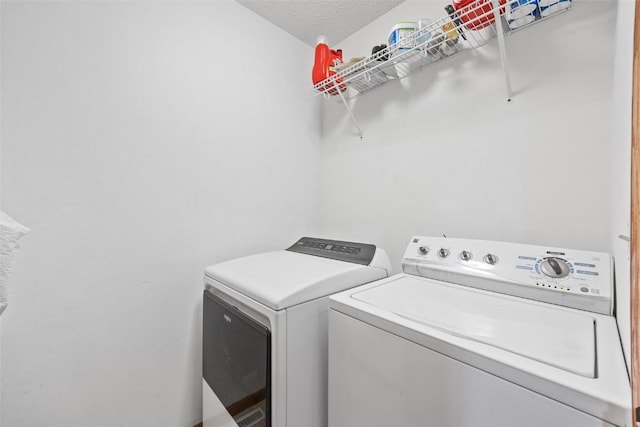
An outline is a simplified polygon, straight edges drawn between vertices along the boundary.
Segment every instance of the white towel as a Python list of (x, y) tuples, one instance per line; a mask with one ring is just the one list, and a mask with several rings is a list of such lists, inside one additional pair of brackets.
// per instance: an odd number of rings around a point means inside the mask
[(15, 259), (15, 255), (19, 247), (18, 240), (30, 231), (28, 228), (20, 224), (2, 211), (0, 211), (0, 316), (8, 303), (11, 276)]

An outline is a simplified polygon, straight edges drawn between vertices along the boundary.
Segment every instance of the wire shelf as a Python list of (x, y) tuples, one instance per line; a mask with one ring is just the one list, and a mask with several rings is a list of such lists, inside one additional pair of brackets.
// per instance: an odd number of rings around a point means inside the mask
[(403, 38), (395, 45), (389, 46), (354, 64), (336, 67), (336, 73), (312, 87), (310, 91), (310, 97), (323, 95), (328, 99), (333, 98), (339, 101), (356, 97), (386, 83), (391, 80), (401, 79), (430, 65), (458, 55), (462, 52), (477, 49), (500, 35), (501, 37), (530, 26), (569, 9), (571, 4), (571, 0), (514, 0), (507, 3), (502, 0), (499, 9), (500, 23), (496, 24), (495, 19), (497, 2), (489, 0), (477, 0), (455, 13), (437, 20)]

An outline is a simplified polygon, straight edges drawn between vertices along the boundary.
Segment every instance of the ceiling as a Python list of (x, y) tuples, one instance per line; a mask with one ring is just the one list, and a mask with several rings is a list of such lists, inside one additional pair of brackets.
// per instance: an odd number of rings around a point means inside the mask
[(236, 0), (241, 4), (302, 41), (311, 46), (315, 46), (317, 37), (321, 35), (327, 36), (330, 44), (337, 44), (405, 0), (259, 0)]

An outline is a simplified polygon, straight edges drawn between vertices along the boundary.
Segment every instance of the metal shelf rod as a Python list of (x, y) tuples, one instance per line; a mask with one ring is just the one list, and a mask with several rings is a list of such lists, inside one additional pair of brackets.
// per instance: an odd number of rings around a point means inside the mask
[(494, 11), (493, 11), (495, 19), (497, 37), (503, 73), (505, 78), (506, 89), (507, 95), (507, 102), (511, 102), (512, 96), (512, 91), (508, 67), (502, 22), (502, 17), (500, 13), (500, 5), (498, 0), (491, 0)]
[(338, 87), (336, 83), (336, 80), (334, 78), (333, 83), (334, 88), (340, 96), (344, 105), (352, 120), (354, 124), (361, 139), (363, 138), (363, 133), (361, 128), (356, 120), (351, 107), (348, 103), (342, 92)]

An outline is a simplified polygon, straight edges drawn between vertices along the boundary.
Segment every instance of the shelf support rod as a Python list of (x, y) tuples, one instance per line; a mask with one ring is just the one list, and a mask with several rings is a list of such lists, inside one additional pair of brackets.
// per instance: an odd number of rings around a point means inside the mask
[(342, 92), (338, 87), (336, 83), (336, 79), (333, 79), (333, 85), (334, 89), (339, 95), (346, 109), (350, 116), (350, 117), (354, 124), (361, 139), (363, 138), (363, 134), (361, 129), (357, 121), (356, 120), (351, 107), (348, 103)]
[(507, 102), (511, 102), (512, 96), (512, 91), (508, 67), (507, 60), (503, 30), (502, 19), (500, 12), (500, 7), (499, 0), (491, 0), (494, 12), (497, 33), (498, 43), (501, 60), (502, 67), (505, 79), (507, 95)]

